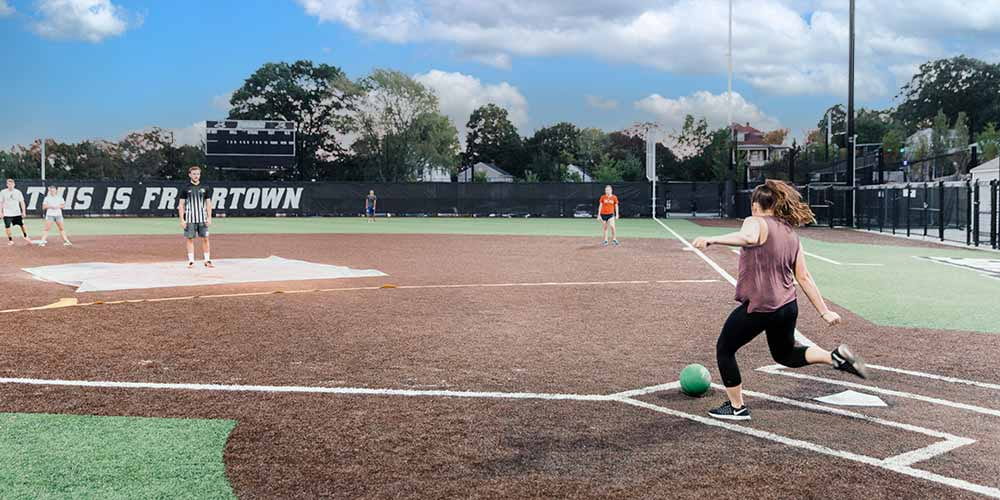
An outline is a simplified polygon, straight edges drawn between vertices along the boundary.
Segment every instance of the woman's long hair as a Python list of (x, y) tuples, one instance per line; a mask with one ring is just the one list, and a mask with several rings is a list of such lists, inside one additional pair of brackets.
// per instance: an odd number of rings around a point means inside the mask
[(785, 182), (777, 180), (767, 180), (764, 184), (757, 187), (752, 194), (752, 203), (757, 203), (762, 210), (772, 210), (774, 215), (792, 226), (796, 227), (815, 222), (815, 215), (807, 204), (802, 201), (801, 194), (792, 186)]

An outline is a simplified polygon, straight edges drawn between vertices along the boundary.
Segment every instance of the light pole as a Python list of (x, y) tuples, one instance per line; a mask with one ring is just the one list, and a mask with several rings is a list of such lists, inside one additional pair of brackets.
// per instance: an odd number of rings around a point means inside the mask
[(46, 166), (45, 143), (45, 139), (44, 136), (41, 140), (40, 171), (42, 181), (45, 181), (46, 177)]
[(855, 194), (854, 189), (856, 185), (855, 171), (856, 163), (855, 151), (856, 141), (854, 110), (854, 87), (855, 65), (855, 0), (850, 0), (849, 17), (849, 82), (847, 121), (847, 140), (849, 141), (848, 170), (849, 201), (850, 211), (847, 217), (847, 225), (853, 227), (855, 211)]
[(732, 36), (733, 0), (729, 0), (729, 7), (728, 30), (728, 46), (727, 55), (728, 77), (727, 106), (727, 129), (730, 135), (729, 160), (729, 168), (731, 173), (735, 174), (735, 143), (736, 135), (733, 129), (732, 112), (732, 92), (733, 70), (732, 47)]

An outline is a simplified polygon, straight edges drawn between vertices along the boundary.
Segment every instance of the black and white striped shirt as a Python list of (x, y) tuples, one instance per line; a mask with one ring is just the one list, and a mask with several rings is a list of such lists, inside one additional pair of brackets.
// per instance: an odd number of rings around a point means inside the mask
[(203, 184), (190, 184), (180, 190), (179, 199), (186, 200), (185, 205), (185, 221), (188, 223), (200, 223), (204, 224), (206, 221), (205, 207), (211, 204), (211, 188), (207, 187)]

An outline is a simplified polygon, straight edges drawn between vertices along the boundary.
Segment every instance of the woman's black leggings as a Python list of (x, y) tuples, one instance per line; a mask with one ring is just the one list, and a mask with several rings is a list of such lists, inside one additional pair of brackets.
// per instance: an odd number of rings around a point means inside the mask
[(734, 387), (740, 385), (742, 381), (735, 355), (738, 350), (751, 341), (764, 330), (766, 333), (769, 349), (774, 360), (787, 367), (796, 368), (808, 365), (805, 354), (807, 347), (795, 343), (794, 335), (798, 311), (796, 300), (774, 311), (766, 313), (761, 312), (747, 313), (748, 304), (744, 303), (735, 309), (726, 320), (716, 346), (717, 360), (723, 384), (727, 387)]

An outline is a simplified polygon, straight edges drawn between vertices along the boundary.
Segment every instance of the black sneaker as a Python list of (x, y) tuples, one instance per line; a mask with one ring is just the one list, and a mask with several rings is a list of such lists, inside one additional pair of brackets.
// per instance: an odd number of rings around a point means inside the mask
[(841, 371), (852, 374), (863, 379), (868, 379), (868, 370), (863, 360), (852, 353), (846, 345), (839, 345), (831, 354), (834, 368)]
[(731, 402), (726, 401), (719, 407), (708, 412), (710, 416), (718, 419), (731, 420), (751, 420), (751, 413), (749, 409), (745, 404), (742, 408), (737, 409), (732, 406)]

